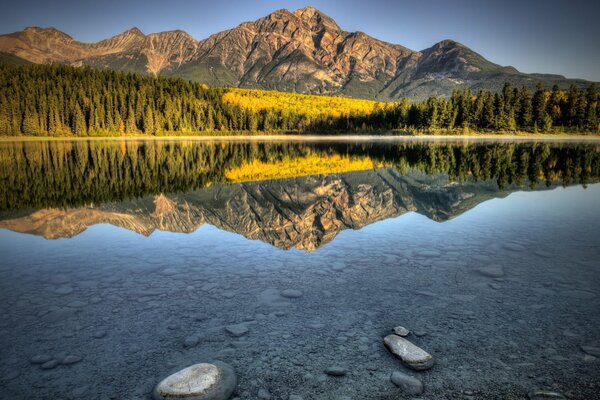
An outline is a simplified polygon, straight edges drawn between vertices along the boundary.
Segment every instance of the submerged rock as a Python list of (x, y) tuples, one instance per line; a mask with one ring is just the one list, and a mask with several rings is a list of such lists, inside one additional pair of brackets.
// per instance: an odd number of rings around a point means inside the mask
[(158, 400), (184, 399), (193, 400), (226, 400), (230, 398), (237, 384), (237, 378), (232, 367), (222, 362), (214, 362), (213, 364), (205, 363), (196, 364), (179, 371), (162, 380), (155, 388), (153, 392), (153, 399)]
[(298, 298), (303, 296), (303, 292), (299, 290), (295, 289), (286, 289), (282, 291), (281, 292), (281, 296), (288, 298)]
[(52, 369), (56, 367), (59, 364), (57, 360), (53, 359), (42, 364), (41, 367), (43, 369)]
[(529, 392), (528, 396), (530, 400), (544, 400), (548, 399), (557, 400), (566, 400), (566, 398), (561, 394), (553, 391), (537, 389), (538, 390), (533, 390)]
[(422, 382), (418, 379), (410, 376), (399, 371), (395, 371), (390, 375), (390, 380), (397, 386), (402, 389), (405, 393), (414, 395), (418, 395), (423, 393), (423, 386)]
[(347, 369), (343, 367), (339, 366), (331, 366), (324, 371), (328, 375), (338, 377), (345, 376), (347, 373)]
[(68, 355), (63, 359), (61, 363), (64, 365), (69, 365), (77, 363), (81, 361), (82, 359), (81, 357), (73, 355)]
[(52, 356), (45, 354), (39, 354), (41, 355), (36, 355), (30, 358), (29, 361), (33, 364), (43, 364), (47, 362), (52, 360), (53, 358)]
[(242, 324), (238, 324), (230, 325), (226, 326), (225, 329), (228, 333), (235, 337), (239, 337), (244, 335), (249, 332), (249, 330), (246, 324), (240, 323)]
[(486, 277), (495, 278), (499, 278), (504, 276), (505, 274), (504, 270), (502, 266), (503, 265), (495, 264), (488, 264), (490, 265), (485, 265), (480, 267), (476, 270), (479, 274)]
[(402, 326), (398, 326), (394, 328), (393, 329), (394, 333), (399, 336), (404, 337), (408, 336), (410, 333), (410, 331), (406, 328)]
[(590, 346), (581, 346), (581, 350), (586, 353), (593, 356), (600, 357), (600, 347)]
[(430, 368), (434, 365), (434, 360), (432, 356), (424, 350), (405, 339), (392, 333), (384, 338), (384, 342), (389, 351), (401, 359), (402, 362), (407, 366), (415, 370), (425, 370)]

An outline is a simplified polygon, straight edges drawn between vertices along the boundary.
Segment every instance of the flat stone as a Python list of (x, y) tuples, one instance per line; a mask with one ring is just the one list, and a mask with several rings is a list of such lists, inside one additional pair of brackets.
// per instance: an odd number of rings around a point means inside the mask
[(303, 292), (299, 290), (293, 289), (286, 289), (281, 291), (281, 296), (288, 298), (298, 298), (303, 296)]
[(348, 372), (346, 368), (339, 366), (332, 366), (328, 368), (325, 371), (326, 374), (331, 376), (338, 377), (345, 376)]
[(107, 332), (105, 331), (96, 331), (92, 336), (97, 339), (100, 339), (105, 337), (106, 335), (107, 337)]
[(189, 348), (197, 346), (197, 345), (199, 342), (199, 337), (196, 335), (192, 335), (185, 338), (183, 343), (184, 347)]
[(566, 398), (561, 394), (560, 393), (547, 390), (541, 390), (537, 389), (539, 390), (532, 390), (528, 395), (530, 400), (544, 400), (548, 399), (559, 400), (566, 400)]
[(158, 400), (187, 399), (190, 400), (226, 400), (230, 398), (237, 384), (237, 378), (233, 369), (228, 365), (218, 361), (211, 364), (207, 363), (201, 363), (190, 366), (171, 375), (162, 380), (155, 388), (153, 392), (153, 399)]
[(53, 293), (61, 295), (65, 295), (73, 293), (74, 289), (71, 286), (67, 285), (62, 285), (53, 290)]
[(267, 389), (262, 388), (260, 389), (259, 390), (257, 395), (258, 397), (258, 399), (265, 400), (270, 400), (272, 397), (270, 393)]
[(239, 337), (244, 335), (248, 333), (250, 331), (249, 330), (246, 324), (240, 323), (242, 324), (238, 324), (230, 325), (226, 326), (225, 329), (227, 332), (235, 337)]
[(393, 327), (393, 332), (397, 335), (404, 337), (408, 336), (410, 333), (410, 331), (406, 328), (402, 326), (398, 326), (394, 328)]
[(39, 354), (41, 355), (36, 355), (30, 358), (29, 361), (33, 364), (43, 364), (47, 362), (52, 360), (53, 358), (52, 356), (44, 354)]
[(593, 356), (600, 357), (600, 347), (590, 346), (581, 346), (581, 350), (586, 353)]
[(55, 368), (58, 364), (58, 361), (53, 359), (42, 364), (41, 367), (43, 369), (51, 369)]
[(81, 357), (72, 355), (69, 355), (65, 357), (62, 362), (63, 365), (68, 365), (77, 363), (81, 361), (82, 359)]
[(395, 371), (391, 374), (390, 379), (397, 387), (401, 388), (404, 392), (408, 394), (417, 395), (422, 394), (424, 389), (421, 381), (413, 377), (403, 373), (399, 371)]
[(527, 249), (523, 246), (519, 244), (513, 243), (505, 243), (502, 247), (506, 250), (512, 251), (515, 252), (522, 252), (526, 250)]
[(407, 366), (415, 370), (425, 370), (431, 368), (434, 363), (433, 357), (425, 351), (404, 338), (393, 334), (384, 337), (384, 342), (389, 351), (395, 355)]
[(493, 278), (499, 278), (504, 276), (505, 274), (503, 267), (499, 264), (492, 264), (488, 265), (482, 266), (476, 269), (476, 272), (483, 276)]

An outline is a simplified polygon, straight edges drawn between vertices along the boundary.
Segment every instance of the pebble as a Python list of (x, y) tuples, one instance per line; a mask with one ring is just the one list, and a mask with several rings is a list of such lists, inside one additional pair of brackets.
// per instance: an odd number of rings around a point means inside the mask
[(421, 381), (413, 377), (403, 373), (399, 371), (395, 371), (390, 375), (390, 380), (398, 387), (408, 394), (417, 395), (422, 394), (424, 389)]
[(539, 390), (532, 390), (528, 395), (530, 400), (566, 400), (566, 398), (561, 394), (560, 393), (547, 390), (541, 390), (537, 389)]
[(434, 365), (434, 360), (432, 356), (424, 350), (405, 339), (399, 336), (393, 334), (385, 337), (384, 342), (389, 351), (401, 359), (404, 364), (410, 368), (416, 370), (425, 370), (430, 368)]
[(217, 361), (212, 364), (204, 363), (196, 364), (179, 371), (167, 377), (158, 383), (153, 392), (153, 399), (158, 400), (184, 399), (203, 400), (226, 400), (230, 398), (237, 385), (237, 378), (232, 367), (222, 362)]
[(262, 388), (260, 389), (259, 390), (257, 395), (258, 397), (258, 399), (264, 400), (268, 400), (272, 398), (272, 397), (270, 393), (267, 389)]
[(328, 375), (338, 377), (345, 376), (348, 372), (346, 368), (339, 366), (331, 366), (324, 371)]
[(43, 364), (47, 362), (52, 360), (52, 356), (44, 354), (39, 354), (41, 355), (36, 355), (30, 358), (29, 361), (33, 364)]
[(53, 290), (53, 293), (61, 295), (65, 295), (73, 293), (74, 289), (71, 286), (67, 285), (62, 285)]
[(504, 276), (505, 274), (504, 270), (502, 266), (503, 265), (495, 264), (489, 264), (491, 265), (486, 265), (481, 267), (476, 270), (476, 272), (483, 276), (493, 278), (499, 278)]
[(42, 364), (41, 367), (43, 369), (51, 369), (55, 368), (58, 364), (58, 361), (53, 359)]
[(523, 246), (519, 244), (513, 243), (505, 243), (502, 247), (506, 250), (517, 252), (522, 252), (526, 250), (527, 249)]
[(197, 345), (199, 342), (199, 337), (196, 335), (192, 335), (185, 338), (183, 343), (184, 347), (189, 348), (197, 346)]
[(236, 324), (232, 325), (225, 326), (225, 330), (230, 334), (235, 337), (239, 337), (244, 335), (248, 333), (249, 331), (248, 327), (244, 324)]
[(393, 327), (393, 332), (397, 335), (404, 337), (408, 336), (410, 333), (410, 331), (406, 328), (402, 326), (398, 326), (394, 328)]
[(303, 296), (303, 292), (299, 290), (293, 289), (286, 289), (281, 291), (281, 296), (288, 298), (298, 298)]
[(63, 365), (69, 365), (77, 363), (81, 361), (83, 359), (80, 357), (72, 355), (69, 355), (65, 357), (62, 362)]
[(106, 331), (98, 331), (93, 334), (93, 336), (94, 338), (99, 339), (103, 338), (108, 335)]

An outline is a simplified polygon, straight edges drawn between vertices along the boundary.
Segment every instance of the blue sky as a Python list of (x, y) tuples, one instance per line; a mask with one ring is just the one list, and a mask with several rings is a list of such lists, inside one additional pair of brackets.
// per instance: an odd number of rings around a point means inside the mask
[(233, 27), (244, 21), (254, 20), (280, 8), (295, 9), (310, 5), (319, 9), (335, 19), (342, 28), (349, 31), (362, 31), (379, 39), (403, 45), (415, 50), (422, 50), (441, 40), (449, 38), (463, 43), (492, 61), (504, 65), (512, 65), (524, 72), (558, 73), (573, 78), (582, 78), (600, 81), (600, 25), (600, 1), (571, 0), (567, 1), (550, 0), (460, 1), (429, 0), (411, 1), (397, 0), (293, 1), (249, 0), (194, 1), (174, 0), (112, 0), (102, 1), (80, 0), (12, 0), (3, 2), (0, 24), (2, 34), (19, 30), (27, 26), (55, 27), (82, 41), (96, 41), (136, 26), (146, 33), (177, 29), (185, 30), (199, 40), (216, 32)]

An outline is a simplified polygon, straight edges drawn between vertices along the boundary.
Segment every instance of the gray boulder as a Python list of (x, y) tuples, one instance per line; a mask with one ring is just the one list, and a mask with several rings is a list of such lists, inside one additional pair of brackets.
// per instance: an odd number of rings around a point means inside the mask
[(422, 394), (424, 389), (421, 381), (415, 378), (403, 373), (399, 371), (395, 371), (391, 374), (390, 379), (397, 387), (401, 388), (404, 392), (408, 394), (417, 395)]

